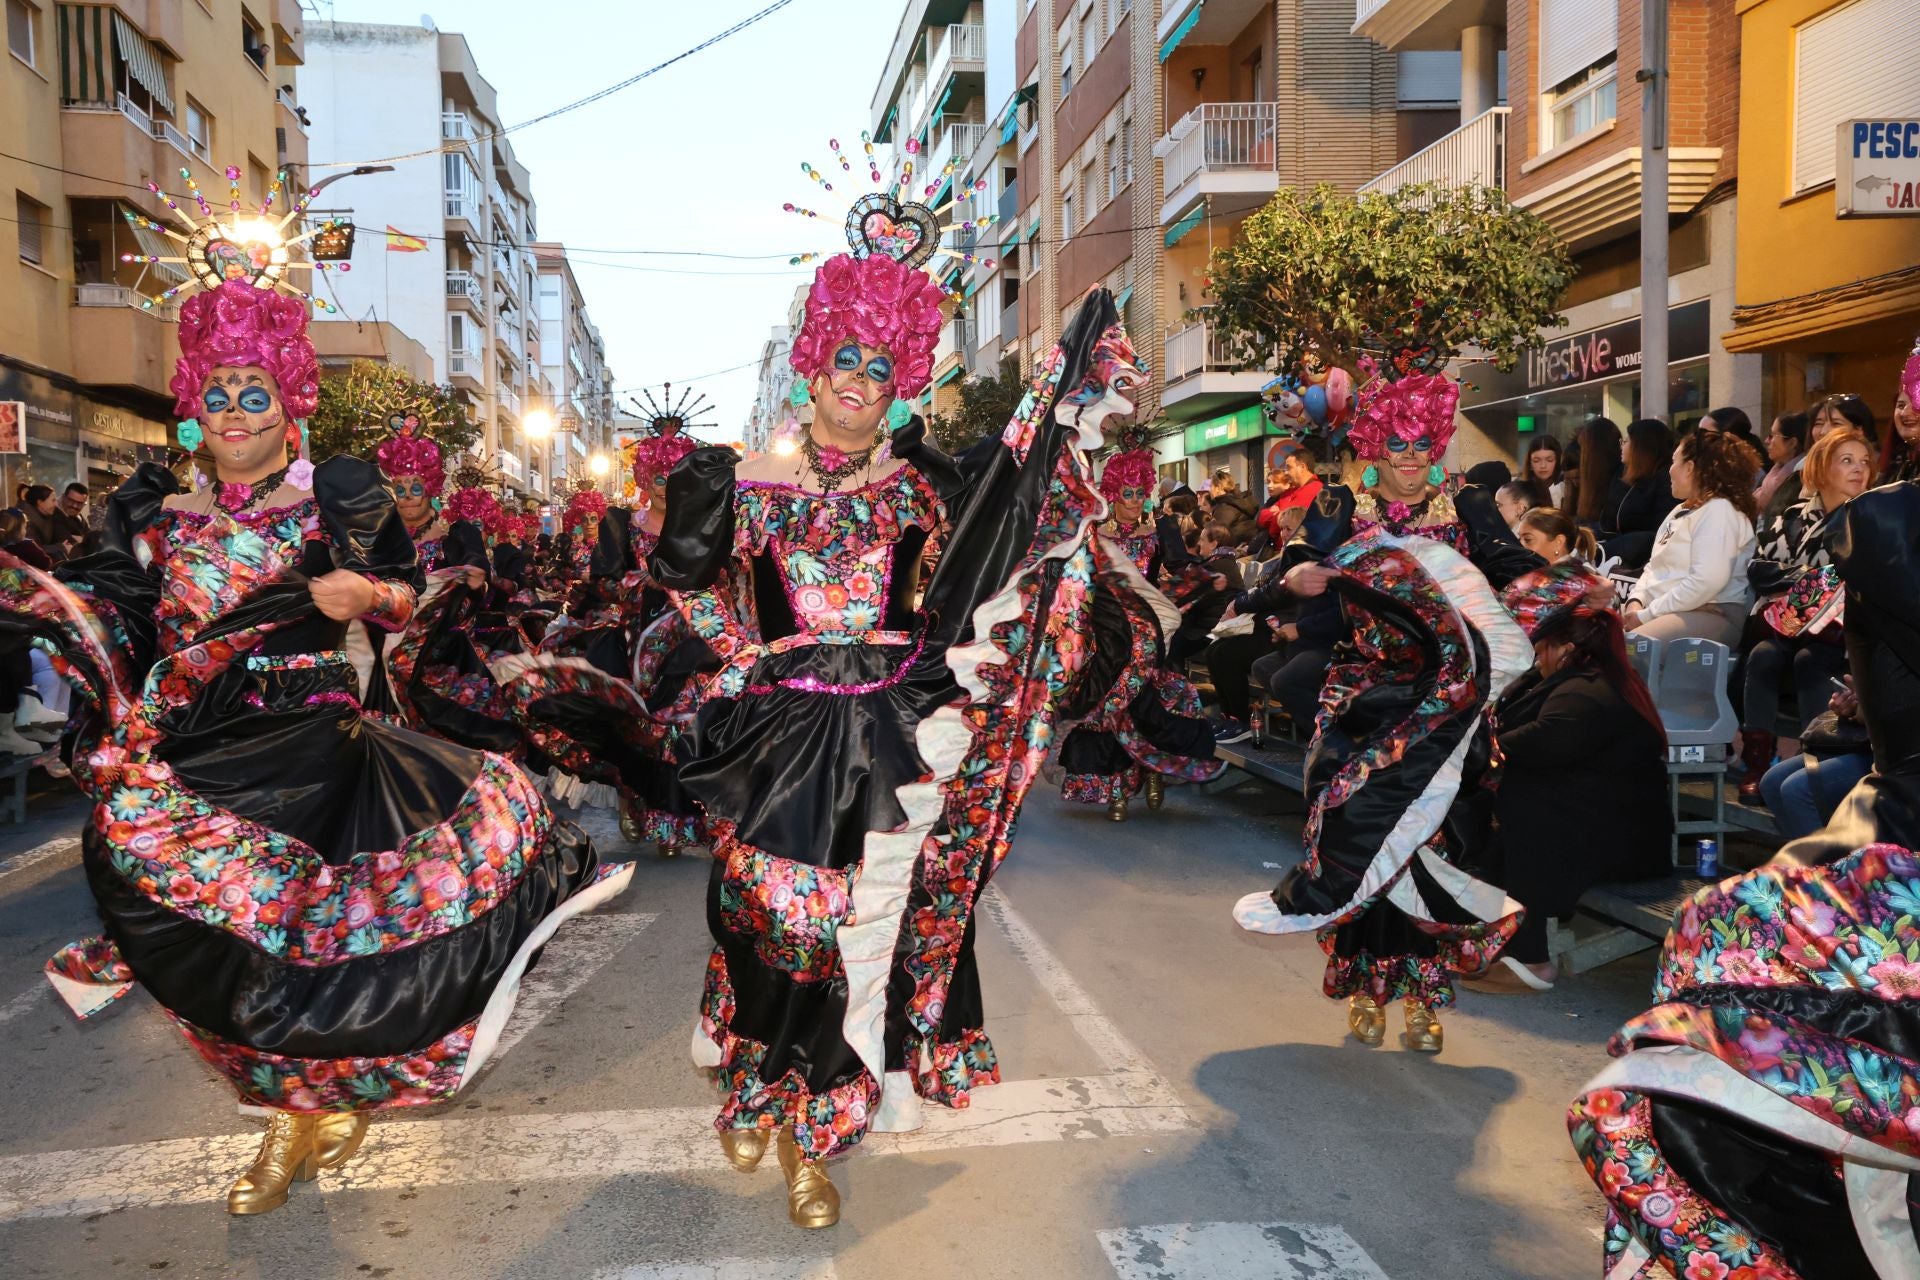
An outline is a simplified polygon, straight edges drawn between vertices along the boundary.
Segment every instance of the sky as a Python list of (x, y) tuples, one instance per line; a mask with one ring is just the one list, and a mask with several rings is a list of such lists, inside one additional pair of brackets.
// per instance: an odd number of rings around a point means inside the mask
[[(851, 147), (870, 124), (869, 106), (901, 14), (904, 0), (793, 0), (788, 6), (719, 44), (592, 105), (508, 135), (516, 155), (531, 173), (541, 239), (565, 242), (590, 313), (604, 338), (618, 400), (641, 387), (692, 386), (714, 403), (712, 441), (737, 440), (752, 404), (761, 349), (812, 269), (787, 265), (795, 252), (843, 249), (838, 226), (782, 212), (785, 201), (826, 209), (828, 200), (800, 167), (830, 165), (829, 138)], [(509, 127), (619, 82), (698, 44), (766, 6), (769, 0), (542, 0), (443, 0), (425, 13), (441, 31), (463, 33)], [(309, 21), (419, 22), (407, 0), (305, 0)], [(628, 250), (698, 251), (763, 257), (736, 259), (636, 254)], [(355, 158), (313, 155), (314, 164)]]

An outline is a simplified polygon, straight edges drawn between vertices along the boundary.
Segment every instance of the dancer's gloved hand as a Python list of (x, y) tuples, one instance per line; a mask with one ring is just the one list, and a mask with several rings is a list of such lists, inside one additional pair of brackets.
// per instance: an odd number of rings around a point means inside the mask
[(1333, 580), (1339, 576), (1339, 571), (1322, 564), (1308, 562), (1296, 565), (1286, 573), (1284, 581), (1286, 589), (1296, 597), (1302, 599), (1315, 597), (1324, 594)]
[(317, 608), (331, 620), (345, 622), (359, 617), (371, 608), (375, 600), (375, 586), (365, 577), (348, 569), (337, 569), (310, 580), (310, 593)]

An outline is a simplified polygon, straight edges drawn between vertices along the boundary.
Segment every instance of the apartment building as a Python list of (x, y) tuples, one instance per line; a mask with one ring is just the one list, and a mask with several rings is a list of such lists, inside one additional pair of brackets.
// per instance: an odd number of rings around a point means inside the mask
[(85, 481), (105, 489), (170, 440), (175, 417), (167, 386), (178, 354), (177, 307), (142, 305), (183, 278), (175, 265), (121, 263), (124, 253), (175, 256), (164, 236), (128, 225), (125, 213), (171, 217), (145, 184), (184, 194), (183, 170), (215, 196), (228, 191), (227, 166), (239, 168), (242, 199), (259, 203), (281, 170), (296, 187), (307, 176), (308, 128), (296, 78), (305, 59), (304, 17), (296, 0), (142, 0), (104, 5), (5, 0), (8, 58), (0, 61), (0, 115), (15, 160), (0, 157), (0, 186), (11, 194), (0, 227), (0, 398), (25, 405), (25, 453), (0, 455), (4, 483)]
[[(361, 231), (352, 273), (330, 273), (326, 285), (340, 314), (316, 320), (316, 343), (329, 353), (375, 322), (385, 322), (422, 345), (432, 359), (435, 380), (452, 384), (482, 428), (482, 449), (494, 461), (511, 496), (545, 499), (551, 495), (551, 470), (534, 465), (535, 444), (523, 429), (525, 416), (555, 398), (543, 375), (536, 287), (537, 214), (529, 175), (503, 136), (496, 91), (480, 72), (464, 36), (423, 26), (313, 21), (309, 29), (305, 91), (319, 118), (310, 141), (315, 158), (326, 162), (367, 161), (392, 164), (392, 171), (353, 178), (318, 203), (350, 216)], [(385, 240), (388, 227), (427, 246), (420, 251), (399, 251)]]
[(793, 330), (784, 323), (772, 327), (760, 354), (756, 372), (756, 391), (743, 434), (746, 456), (751, 457), (768, 452), (791, 410), (789, 398), (795, 375), (789, 360)]
[[(1572, 249), (1577, 275), (1561, 305), (1568, 322), (1511, 373), (1471, 364), (1462, 396), (1462, 461), (1491, 456), (1514, 460), (1542, 433), (1566, 443), (1587, 419), (1599, 414), (1623, 425), (1640, 415), (1640, 214), (1642, 187), (1640, 5), (1632, 0), (1507, 0), (1503, 9), (1487, 0), (1358, 0), (1355, 30), (1398, 52), (1451, 51), (1458, 53), (1461, 79), (1459, 126), (1365, 184), (1363, 190), (1384, 191), (1415, 180), (1504, 185), (1513, 202), (1542, 216)], [(1735, 204), (1741, 50), (1733, 0), (1674, 0), (1668, 7), (1670, 39), (1668, 314), (1670, 417), (1683, 427), (1722, 403), (1760, 413), (1759, 362), (1730, 352), (1717, 338), (1734, 324)], [(1490, 65), (1506, 79), (1506, 103), (1489, 97), (1485, 74)]]
[(541, 241), (531, 246), (537, 269), (540, 362), (547, 389), (528, 442), (530, 467), (541, 476), (532, 486), (537, 493), (559, 497), (567, 491), (569, 481), (594, 478), (591, 460), (597, 455), (608, 459), (608, 477), (615, 457), (613, 379), (607, 365), (604, 341), (587, 310), (585, 299), (562, 244)]
[(1863, 395), (1883, 422), (1891, 410), (1899, 369), (1920, 330), (1920, 208), (1914, 208), (1914, 156), (1895, 157), (1873, 125), (1888, 121), (1920, 122), (1920, 10), (1907, 0), (1749, 0), (1736, 6), (1740, 28), (1736, 296), (1731, 327), (1716, 330), (1728, 351), (1756, 358), (1761, 370), (1760, 406), (1768, 415), (1800, 409), (1822, 394), (1846, 392)]

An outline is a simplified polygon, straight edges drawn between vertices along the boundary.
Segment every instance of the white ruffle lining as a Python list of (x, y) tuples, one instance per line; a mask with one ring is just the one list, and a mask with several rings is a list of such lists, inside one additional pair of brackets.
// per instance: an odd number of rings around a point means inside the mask
[[(1424, 846), (1444, 821), (1461, 785), (1463, 764), (1484, 717), (1477, 713), (1466, 734), (1420, 795), (1402, 815), (1369, 864), (1354, 895), (1340, 907), (1320, 915), (1284, 914), (1267, 891), (1248, 894), (1233, 906), (1234, 920), (1245, 930), (1269, 935), (1317, 931), (1350, 912), (1355, 906), (1389, 887), (1389, 900), (1415, 919), (1434, 920), (1411, 876), (1403, 874), (1414, 856), (1466, 910), (1485, 923), (1500, 919), (1522, 908), (1501, 890), (1481, 882)], [(1411, 551), (1442, 591), (1456, 615), (1477, 630), (1488, 647), (1489, 706), (1532, 665), (1532, 645), (1483, 576), (1467, 559), (1446, 545), (1424, 538), (1383, 535), (1382, 542)]]

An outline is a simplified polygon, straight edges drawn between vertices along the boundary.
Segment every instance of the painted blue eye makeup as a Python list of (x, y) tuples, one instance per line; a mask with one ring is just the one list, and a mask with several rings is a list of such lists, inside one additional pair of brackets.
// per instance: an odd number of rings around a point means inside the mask
[(861, 350), (857, 345), (849, 344), (841, 347), (835, 352), (834, 361), (834, 366), (837, 371), (850, 372), (859, 368), (861, 357)]
[(209, 415), (214, 415), (226, 411), (232, 402), (231, 396), (222, 388), (216, 387), (206, 390), (203, 394), (203, 405)]
[(883, 356), (875, 356), (867, 365), (867, 374), (870, 380), (878, 384), (890, 384), (893, 379), (893, 366), (891, 360)]
[(263, 387), (251, 386), (243, 389), (239, 394), (238, 401), (243, 411), (255, 414), (269, 412), (273, 403), (271, 394)]

